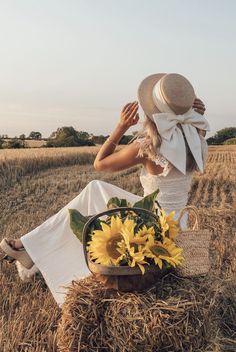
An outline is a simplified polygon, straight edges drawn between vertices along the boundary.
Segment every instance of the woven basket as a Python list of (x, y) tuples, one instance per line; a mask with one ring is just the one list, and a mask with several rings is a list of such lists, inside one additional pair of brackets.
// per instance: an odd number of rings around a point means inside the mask
[(157, 265), (144, 265), (145, 269), (145, 273), (143, 275), (138, 267), (120, 266), (106, 266), (98, 264), (91, 260), (88, 253), (86, 248), (89, 237), (91, 225), (99, 218), (105, 215), (113, 215), (121, 211), (127, 211), (134, 212), (138, 215), (143, 214), (147, 214), (151, 216), (155, 221), (158, 221), (158, 217), (155, 214), (148, 210), (140, 208), (122, 207), (114, 208), (100, 213), (90, 218), (84, 227), (83, 232), (83, 246), (85, 258), (88, 267), (91, 272), (108, 288), (112, 288), (117, 289), (121, 291), (127, 292), (132, 291), (143, 291), (151, 287), (156, 285), (157, 281), (165, 274), (171, 270), (169, 269), (162, 269), (161, 271)]
[(178, 220), (179, 224), (182, 217), (186, 212), (193, 212), (195, 216), (195, 222), (192, 229), (182, 230), (180, 232), (175, 240), (175, 242), (179, 247), (183, 248), (183, 255), (185, 260), (181, 266), (176, 269), (176, 271), (180, 276), (185, 277), (189, 277), (196, 276), (205, 275), (209, 272), (210, 266), (210, 261), (209, 250), (211, 233), (208, 229), (199, 229), (199, 216), (197, 208), (193, 206), (186, 206), (180, 213)]

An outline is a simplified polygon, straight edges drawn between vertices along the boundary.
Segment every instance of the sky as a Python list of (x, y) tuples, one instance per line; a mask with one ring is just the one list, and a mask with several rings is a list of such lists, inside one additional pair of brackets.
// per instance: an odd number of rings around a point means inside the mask
[[(40, 131), (46, 138), (60, 126), (69, 126), (95, 134), (109, 134), (118, 122), (121, 109), (126, 103), (137, 99), (137, 88), (142, 79), (151, 74), (161, 72), (177, 72), (188, 78), (194, 86), (197, 96), (203, 100), (206, 106), (206, 116), (211, 126), (211, 135), (221, 128), (235, 126), (236, 94), (236, 1), (231, 0), (72, 0), (0, 0), (0, 134), (7, 134), (12, 137), (17, 136), (23, 133), (27, 135), (32, 131)], [(132, 129), (136, 130), (140, 128), (143, 114), (140, 109), (140, 124)]]

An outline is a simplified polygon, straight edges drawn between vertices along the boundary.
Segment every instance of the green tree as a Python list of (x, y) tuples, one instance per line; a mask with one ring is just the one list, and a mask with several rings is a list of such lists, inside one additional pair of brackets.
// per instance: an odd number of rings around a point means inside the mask
[(42, 138), (42, 134), (40, 132), (32, 131), (29, 135), (28, 139), (29, 138), (30, 139), (37, 140), (41, 140)]
[(83, 131), (77, 131), (77, 134), (78, 138), (82, 140), (86, 140), (86, 141), (90, 139), (91, 139), (91, 135), (87, 132)]
[(25, 134), (21, 134), (19, 137), (19, 139), (23, 140), (27, 139), (26, 138)]
[(0, 149), (4, 148), (3, 147), (4, 142), (1, 138), (0, 140)]
[(64, 147), (83, 146), (92, 146), (95, 144), (90, 140), (90, 135), (86, 132), (80, 131), (76, 131), (72, 126), (68, 127), (67, 126), (59, 128), (54, 132), (51, 135), (49, 140), (48, 140), (46, 145), (49, 147)]
[(220, 145), (224, 143), (228, 139), (236, 137), (236, 127), (227, 127), (229, 128), (225, 128), (218, 131), (216, 133), (214, 136), (207, 139), (207, 143), (211, 145)]

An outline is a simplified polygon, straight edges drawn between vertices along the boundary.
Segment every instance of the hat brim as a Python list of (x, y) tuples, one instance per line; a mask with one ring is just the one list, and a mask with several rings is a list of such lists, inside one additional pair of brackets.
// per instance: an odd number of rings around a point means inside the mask
[(138, 99), (141, 106), (145, 114), (150, 117), (154, 114), (157, 113), (161, 113), (155, 105), (153, 99), (153, 89), (156, 84), (162, 77), (166, 75), (166, 73), (159, 73), (157, 74), (153, 74), (145, 78), (140, 84), (138, 88)]

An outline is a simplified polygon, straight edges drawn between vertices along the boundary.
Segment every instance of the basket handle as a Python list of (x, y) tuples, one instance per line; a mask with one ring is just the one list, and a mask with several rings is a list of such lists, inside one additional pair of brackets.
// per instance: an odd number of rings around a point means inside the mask
[(187, 206), (185, 207), (181, 210), (177, 221), (178, 221), (180, 228), (181, 228), (180, 224), (180, 220), (181, 220), (183, 215), (187, 212), (192, 211), (194, 213), (195, 217), (195, 222), (192, 228), (192, 230), (199, 230), (199, 226), (200, 220), (198, 210), (195, 206)]
[(116, 207), (118, 208), (113, 208), (99, 213), (91, 217), (86, 223), (83, 229), (82, 238), (84, 255), (87, 266), (88, 266), (87, 250), (86, 250), (88, 234), (88, 231), (91, 224), (100, 217), (105, 215), (109, 215), (120, 211), (132, 211), (136, 213), (137, 215), (140, 211), (140, 213), (144, 213), (148, 214), (154, 218), (155, 220), (159, 221), (159, 217), (155, 214), (149, 210), (143, 208), (131, 207)]

